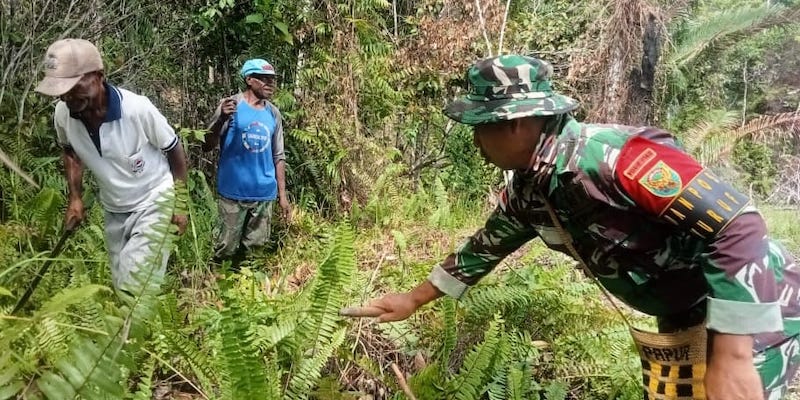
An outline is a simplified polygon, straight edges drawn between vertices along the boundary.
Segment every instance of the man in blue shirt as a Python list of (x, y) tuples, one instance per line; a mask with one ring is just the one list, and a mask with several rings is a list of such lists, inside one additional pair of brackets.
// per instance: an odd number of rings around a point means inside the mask
[(240, 73), (247, 87), (242, 93), (223, 99), (216, 111), (205, 140), (204, 150), (208, 151), (219, 145), (220, 150), (217, 177), (217, 189), (220, 196), (219, 203), (220, 224), (215, 235), (215, 256), (216, 260), (233, 259), (236, 264), (245, 251), (265, 244), (270, 234), (272, 202), (277, 199), (286, 219), (292, 214), (286, 191), (285, 176), (285, 162), (281, 113), (269, 100), (275, 89), (275, 72), (273, 66), (263, 59), (253, 59), (245, 62)]

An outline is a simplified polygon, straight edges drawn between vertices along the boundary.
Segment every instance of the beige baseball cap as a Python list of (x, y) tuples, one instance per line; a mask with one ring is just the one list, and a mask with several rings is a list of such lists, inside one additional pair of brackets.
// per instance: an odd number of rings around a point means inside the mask
[(68, 92), (87, 73), (104, 69), (102, 59), (98, 50), (91, 42), (81, 39), (62, 39), (51, 44), (47, 50), (44, 60), (45, 77), (34, 90), (48, 96), (60, 96)]

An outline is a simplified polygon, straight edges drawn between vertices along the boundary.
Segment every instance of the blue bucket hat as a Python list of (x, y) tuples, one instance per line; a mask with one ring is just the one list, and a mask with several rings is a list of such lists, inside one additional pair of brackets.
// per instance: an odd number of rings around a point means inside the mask
[(245, 62), (240, 72), (242, 78), (245, 78), (252, 74), (267, 75), (275, 75), (275, 71), (273, 66), (265, 60), (261, 59), (250, 59)]

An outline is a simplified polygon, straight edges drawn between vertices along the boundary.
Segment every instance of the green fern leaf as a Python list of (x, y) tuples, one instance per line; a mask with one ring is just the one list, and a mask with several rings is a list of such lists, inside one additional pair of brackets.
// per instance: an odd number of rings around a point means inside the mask
[(125, 389), (121, 383), (122, 376), (119, 367), (116, 363), (112, 348), (121, 348), (120, 343), (105, 338), (97, 339), (97, 342), (81, 337), (70, 346), (70, 357), (57, 361), (55, 367), (60, 375), (50, 371), (45, 372), (36, 384), (49, 400), (73, 399), (78, 395), (87, 398), (122, 398)]
[(222, 347), (220, 351), (223, 361), (232, 398), (247, 400), (252, 399), (259, 399), (268, 391), (267, 378), (264, 372), (263, 365), (255, 351), (255, 347), (248, 341), (242, 339), (247, 337), (248, 324), (246, 314), (234, 297), (226, 296), (226, 308), (222, 311), (221, 332)]
[(111, 292), (107, 287), (100, 285), (90, 284), (84, 286), (73, 288), (68, 288), (60, 291), (48, 301), (44, 303), (40, 309), (36, 311), (35, 316), (41, 316), (64, 312), (71, 305), (83, 302), (101, 291)]
[(4, 354), (0, 355), (0, 400), (3, 400), (12, 398), (24, 388), (25, 384), (20, 375), (18, 366), (12, 357), (12, 352), (8, 351), (4, 351)]
[(474, 400), (479, 398), (489, 377), (493, 375), (492, 365), (493, 359), (498, 351), (501, 340), (500, 331), (503, 322), (498, 316), (490, 324), (485, 334), (483, 342), (475, 346), (466, 357), (457, 375), (453, 376), (448, 382), (447, 398), (459, 400)]
[(448, 297), (442, 301), (442, 308), (444, 324), (442, 336), (443, 336), (441, 350), (439, 358), (447, 365), (451, 354), (457, 343), (458, 338), (457, 337), (456, 309), (457, 307), (456, 300)]
[(312, 388), (316, 385), (318, 380), (321, 375), (321, 371), (327, 361), (332, 355), (335, 350), (341, 345), (344, 340), (346, 329), (341, 329), (334, 333), (330, 343), (321, 347), (312, 357), (302, 360), (292, 374), (286, 393), (286, 398), (291, 400), (302, 399), (306, 399)]
[(345, 302), (344, 292), (350, 285), (356, 266), (355, 257), (353, 248), (354, 236), (353, 231), (346, 227), (341, 227), (335, 232), (328, 256), (318, 269), (310, 297), (310, 304), (308, 312), (309, 317), (302, 322), (302, 332), (308, 332), (307, 337), (309, 344), (315, 348), (319, 345), (329, 343), (334, 333), (337, 329), (337, 323), (341, 320), (338, 316), (338, 311)]

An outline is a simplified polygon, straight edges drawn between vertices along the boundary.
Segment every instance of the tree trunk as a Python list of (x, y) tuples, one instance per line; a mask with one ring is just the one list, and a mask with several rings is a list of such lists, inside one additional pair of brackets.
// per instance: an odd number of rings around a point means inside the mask
[(623, 118), (623, 122), (632, 125), (651, 125), (655, 122), (653, 113), (655, 76), (657, 70), (663, 37), (661, 26), (661, 22), (654, 13), (649, 13), (642, 40), (642, 49), (641, 66), (632, 68), (629, 83), (629, 97), (626, 105), (627, 109)]

